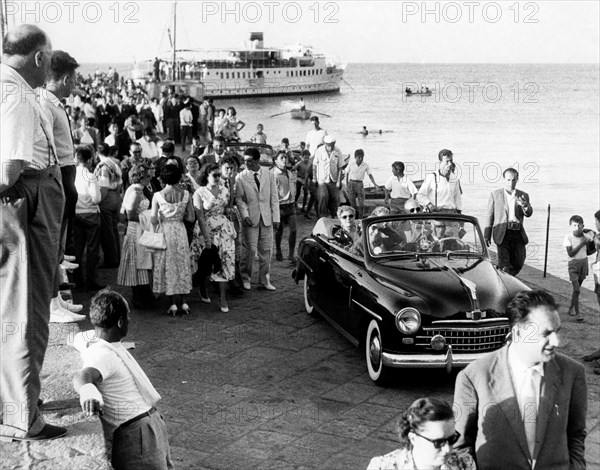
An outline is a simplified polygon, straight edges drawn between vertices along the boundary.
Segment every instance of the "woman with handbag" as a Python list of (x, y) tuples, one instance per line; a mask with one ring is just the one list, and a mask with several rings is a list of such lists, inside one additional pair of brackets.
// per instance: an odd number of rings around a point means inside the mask
[(126, 212), (128, 222), (123, 244), (117, 279), (117, 285), (132, 287), (133, 308), (146, 308), (153, 299), (152, 293), (149, 287), (152, 264), (150, 253), (143, 254), (138, 246), (138, 235), (141, 235), (140, 218), (141, 214), (149, 209), (150, 202), (144, 193), (144, 187), (149, 183), (150, 179), (147, 166), (135, 163), (129, 171), (129, 177), (130, 185), (124, 195), (121, 212)]
[(155, 252), (154, 257), (153, 276), (153, 292), (158, 293), (166, 293), (171, 304), (166, 314), (175, 316), (178, 310), (178, 304), (185, 314), (190, 314), (190, 309), (183, 296), (191, 292), (192, 287), (189, 244), (183, 220), (194, 221), (195, 216), (190, 193), (179, 186), (182, 176), (182, 166), (168, 163), (161, 169), (161, 178), (165, 186), (163, 190), (154, 194), (151, 212), (151, 221), (154, 226), (158, 225), (157, 233), (164, 233), (166, 248)]
[[(204, 248), (209, 249), (213, 247), (217, 247), (221, 268), (211, 274), (211, 280), (219, 284), (219, 305), (221, 312), (225, 313), (229, 311), (226, 295), (228, 282), (233, 280), (235, 276), (235, 243), (236, 233), (233, 223), (226, 217), (226, 211), (229, 204), (229, 190), (222, 184), (220, 164), (212, 163), (205, 166), (200, 177), (200, 188), (193, 194), (193, 201), (200, 228), (205, 241)], [(210, 302), (206, 292), (206, 277), (202, 276), (200, 280), (200, 292), (201, 300), (206, 303)]]

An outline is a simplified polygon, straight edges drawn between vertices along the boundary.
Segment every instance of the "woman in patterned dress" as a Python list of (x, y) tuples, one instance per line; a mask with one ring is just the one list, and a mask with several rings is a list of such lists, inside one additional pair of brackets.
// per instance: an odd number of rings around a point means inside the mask
[(152, 203), (151, 216), (152, 225), (158, 225), (157, 231), (164, 234), (166, 243), (166, 249), (155, 252), (154, 257), (153, 276), (153, 292), (158, 293), (166, 293), (171, 304), (166, 314), (175, 316), (179, 305), (185, 314), (190, 314), (190, 309), (184, 298), (192, 289), (189, 245), (183, 220), (194, 221), (194, 212), (190, 193), (179, 186), (182, 175), (182, 167), (175, 164), (166, 164), (161, 170), (161, 179), (165, 185), (164, 189), (154, 195)]
[(133, 308), (144, 308), (153, 299), (149, 286), (151, 263), (146, 267), (138, 266), (138, 253), (137, 237), (139, 226), (139, 217), (142, 212), (149, 209), (150, 202), (144, 193), (144, 188), (150, 181), (147, 167), (141, 164), (134, 164), (129, 173), (130, 184), (124, 196), (121, 211), (126, 213), (128, 222), (122, 248), (117, 280), (117, 284), (123, 286), (132, 286)]
[[(211, 280), (218, 284), (220, 296), (219, 305), (222, 312), (229, 312), (226, 294), (228, 282), (235, 278), (235, 241), (236, 233), (233, 223), (227, 218), (226, 213), (229, 202), (229, 191), (222, 183), (220, 166), (215, 163), (208, 165), (203, 169), (200, 180), (200, 188), (194, 193), (193, 202), (200, 228), (205, 240), (205, 248), (217, 247), (221, 265), (221, 271), (211, 274)], [(200, 279), (201, 296), (206, 299), (205, 279)]]
[(452, 447), (461, 435), (455, 431), (455, 424), (453, 410), (447, 403), (435, 398), (420, 398), (413, 403), (403, 415), (398, 424), (398, 433), (401, 447), (393, 452), (372, 459), (367, 470), (476, 470), (476, 466), (472, 456), (465, 452), (460, 454), (453, 451)]

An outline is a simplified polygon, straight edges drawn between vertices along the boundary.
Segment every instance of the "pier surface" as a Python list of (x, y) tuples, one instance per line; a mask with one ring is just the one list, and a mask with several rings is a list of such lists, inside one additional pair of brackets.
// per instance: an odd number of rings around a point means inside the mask
[[(305, 314), (301, 285), (293, 283), (290, 263), (273, 261), (271, 277), (277, 292), (257, 291), (255, 286), (242, 297), (229, 299), (230, 313), (220, 314), (215, 294), (211, 305), (201, 304), (196, 290), (190, 298), (191, 314), (185, 317), (167, 317), (164, 298), (154, 310), (132, 311), (129, 336), (124, 340), (136, 343), (132, 352), (162, 396), (158, 406), (167, 424), (174, 468), (234, 470), (239, 469), (365, 469), (371, 457), (389, 452), (398, 447), (394, 426), (402, 411), (418, 397), (433, 395), (452, 402), (455, 374), (446, 375), (442, 370), (399, 370), (389, 388), (381, 388), (372, 383), (366, 371), (362, 350), (356, 349), (323, 319)], [(67, 344), (76, 332), (92, 328), (88, 320), (78, 324), (51, 324), (49, 345), (42, 373), (42, 410), (48, 422), (69, 427), (66, 437), (54, 441), (33, 443), (0, 443), (0, 469), (92, 470), (109, 468), (104, 457), (104, 439), (98, 418), (84, 418), (71, 379), (81, 365), (78, 352)], [(594, 292), (582, 290), (581, 302), (586, 322), (577, 324), (566, 312), (572, 288), (568, 282), (526, 266), (518, 277), (532, 288), (541, 287), (552, 293), (560, 303), (563, 326), (561, 332), (562, 351), (576, 360), (598, 348), (600, 315)], [(593, 374), (591, 365), (585, 362), (588, 382), (588, 434), (586, 445), (587, 468), (600, 468), (599, 375)], [(101, 282), (111, 284), (129, 299), (131, 291), (114, 285), (116, 270), (101, 270)], [(299, 237), (307, 235), (312, 227), (312, 223), (299, 216)], [(75, 293), (77, 302), (89, 306), (91, 295)]]

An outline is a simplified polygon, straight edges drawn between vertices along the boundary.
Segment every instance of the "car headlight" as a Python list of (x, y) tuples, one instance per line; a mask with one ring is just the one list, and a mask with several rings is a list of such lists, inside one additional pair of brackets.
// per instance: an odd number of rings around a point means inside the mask
[(420, 328), (421, 322), (421, 317), (419, 313), (416, 309), (411, 307), (401, 309), (396, 315), (395, 323), (398, 330), (405, 334), (414, 334)]

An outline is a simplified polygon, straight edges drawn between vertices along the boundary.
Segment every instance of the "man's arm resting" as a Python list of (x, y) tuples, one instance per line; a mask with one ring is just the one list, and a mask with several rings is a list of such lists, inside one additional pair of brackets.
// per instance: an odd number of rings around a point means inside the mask
[(8, 160), (10, 161), (3, 162), (0, 171), (0, 194), (2, 193), (14, 185), (20, 176), (22, 172), (25, 168), (26, 162), (23, 160)]

